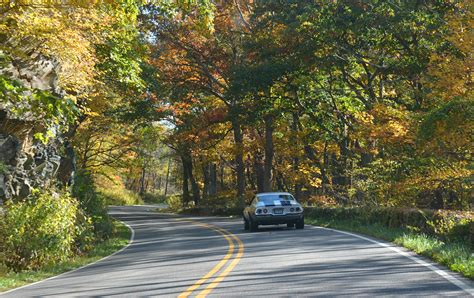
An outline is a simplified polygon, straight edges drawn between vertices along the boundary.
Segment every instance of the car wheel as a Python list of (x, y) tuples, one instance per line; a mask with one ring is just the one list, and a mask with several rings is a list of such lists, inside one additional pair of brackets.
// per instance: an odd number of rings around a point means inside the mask
[(244, 230), (249, 230), (250, 226), (248, 221), (244, 216)]
[(287, 227), (290, 228), (292, 228), (296, 225), (293, 223), (287, 223)]
[(296, 225), (296, 229), (304, 229), (304, 218), (300, 219), (302, 220), (297, 221)]
[(250, 217), (249, 221), (250, 229), (251, 232), (256, 232), (258, 229), (258, 223), (254, 222)]

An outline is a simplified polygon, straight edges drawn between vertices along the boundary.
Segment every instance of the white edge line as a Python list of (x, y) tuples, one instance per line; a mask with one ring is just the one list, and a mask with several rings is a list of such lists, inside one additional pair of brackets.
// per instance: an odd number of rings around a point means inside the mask
[(127, 245), (123, 247), (119, 250), (92, 263), (87, 264), (78, 268), (62, 273), (58, 275), (47, 278), (39, 281), (22, 286), (9, 290), (5, 292), (0, 292), (0, 296), (8, 294), (18, 290), (26, 288), (34, 285), (64, 276), (65, 275), (78, 271), (90, 266), (94, 265), (107, 259), (119, 253), (120, 253), (126, 249), (133, 243), (135, 235), (135, 232), (133, 228), (128, 224), (122, 221), (119, 222), (123, 223), (126, 227), (127, 226), (131, 232), (131, 236)]
[(474, 289), (462, 281), (453, 276), (444, 270), (437, 268), (433, 265), (424, 261), (419, 258), (396, 247), (392, 244), (385, 243), (381, 242), (356, 234), (348, 232), (335, 229), (322, 227), (318, 226), (312, 226), (313, 228), (317, 228), (329, 230), (348, 235), (371, 242), (377, 244), (381, 246), (389, 249), (401, 255), (406, 257), (422, 266), (426, 267), (432, 271), (436, 273), (450, 282), (466, 292), (472, 296), (474, 296)]

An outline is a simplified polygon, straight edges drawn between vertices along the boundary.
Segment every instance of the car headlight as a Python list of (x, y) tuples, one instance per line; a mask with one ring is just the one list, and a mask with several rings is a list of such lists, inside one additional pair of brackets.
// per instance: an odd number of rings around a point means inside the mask
[(294, 212), (295, 210), (295, 208), (290, 208), (290, 212)]
[(257, 209), (256, 212), (256, 214), (261, 214), (262, 213), (262, 209)]
[(302, 212), (302, 208), (298, 207), (296, 207), (295, 211), (296, 209), (296, 212)]

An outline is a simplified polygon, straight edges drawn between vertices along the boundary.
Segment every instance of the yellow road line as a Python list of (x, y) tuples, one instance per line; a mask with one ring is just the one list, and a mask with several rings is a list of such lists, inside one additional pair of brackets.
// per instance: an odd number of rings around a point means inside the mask
[[(238, 259), (240, 259), (243, 253), (243, 243), (236, 236), (224, 229), (211, 225), (195, 221), (189, 220), (178, 220), (184, 222), (188, 222), (211, 229), (221, 234), (227, 240), (229, 247), (227, 253), (221, 261), (215, 266), (204, 276), (199, 280), (191, 286), (184, 292), (177, 297), (183, 298), (189, 296), (204, 283), (219, 271), (229, 260), (233, 254), (235, 245), (231, 239), (236, 239), (238, 244), (239, 248), (237, 255)], [(231, 263), (218, 278), (225, 273), (221, 280), (206, 293), (208, 293), (219, 284), (225, 276), (229, 274), (232, 269), (237, 265), (238, 261), (234, 259)], [(216, 283), (217, 278), (211, 283), (212, 284)]]
[(220, 282), (222, 282), (227, 275), (233, 270), (240, 260), (243, 255), (244, 251), (244, 246), (242, 242), (238, 237), (231, 233), (227, 231), (230, 234), (233, 239), (238, 243), (238, 250), (237, 254), (232, 261), (228, 267), (219, 275), (203, 290), (195, 297), (199, 298), (203, 298), (207, 296), (214, 288), (218, 286)]

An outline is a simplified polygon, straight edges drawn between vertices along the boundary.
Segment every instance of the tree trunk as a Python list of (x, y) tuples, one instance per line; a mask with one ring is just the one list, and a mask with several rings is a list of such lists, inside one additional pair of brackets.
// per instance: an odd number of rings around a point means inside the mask
[(167, 171), (165, 183), (165, 189), (164, 196), (167, 196), (168, 190), (168, 185), (170, 172), (171, 158), (169, 158), (168, 162), (168, 166)]
[(247, 155), (247, 159), (245, 164), (246, 168), (246, 173), (248, 184), (248, 186), (249, 184), (251, 189), (255, 189), (255, 181), (254, 176), (251, 169), (251, 159), (250, 155), (251, 154)]
[[(301, 194), (302, 186), (299, 180), (298, 175), (300, 161), (299, 157), (297, 152), (293, 158), (293, 171), (296, 175), (297, 176), (296, 180), (294, 184), (294, 194), (296, 199), (299, 200), (301, 199)], [(298, 140), (297, 136), (299, 120), (299, 116), (297, 112), (293, 113), (293, 122), (291, 126), (291, 128), (295, 136), (295, 146), (298, 146)]]
[(182, 164), (182, 171), (183, 179), (182, 183), (183, 201), (183, 206), (185, 206), (189, 203), (190, 199), (189, 186), (188, 182), (189, 178), (188, 173), (189, 175), (188, 164), (185, 157), (183, 156), (181, 156)]
[(191, 153), (188, 149), (185, 154), (185, 160), (187, 164), (187, 168), (189, 180), (191, 184), (191, 187), (193, 199), (195, 206), (198, 206), (200, 201), (200, 192), (197, 183), (193, 174), (193, 162), (192, 158)]
[(329, 185), (329, 179), (327, 175), (327, 171), (329, 164), (329, 159), (327, 147), (328, 143), (327, 140), (324, 145), (323, 158), (323, 165), (321, 166), (322, 184), (322, 194), (326, 194), (327, 190), (327, 188)]
[(235, 153), (236, 172), (237, 184), (237, 193), (238, 203), (241, 207), (245, 207), (245, 200), (244, 196), (245, 188), (245, 167), (243, 159), (243, 136), (241, 127), (240, 123), (237, 119), (233, 119), (232, 123), (234, 135), (234, 139), (236, 148)]
[(146, 176), (146, 164), (147, 166), (146, 159), (143, 163), (141, 176), (140, 181), (140, 187), (139, 194), (142, 195), (145, 193), (145, 188), (146, 188), (145, 184)]
[(258, 149), (254, 154), (254, 169), (256, 180), (257, 188), (257, 192), (259, 193), (264, 192), (264, 173), (263, 158), (262, 153)]
[(217, 194), (217, 165), (214, 163), (213, 162), (210, 166), (209, 173), (210, 184), (209, 185), (209, 195), (212, 196), (216, 196)]
[(282, 173), (277, 173), (276, 175), (275, 173), (276, 180), (278, 191), (282, 191), (287, 192), (288, 190), (286, 186), (285, 180)]
[(220, 168), (219, 178), (220, 182), (219, 185), (220, 183), (220, 191), (226, 190), (225, 189), (225, 182), (224, 175), (225, 173), (224, 164), (221, 163)]
[(203, 163), (203, 169), (202, 167), (203, 173), (203, 194), (202, 192), (203, 198), (208, 198), (209, 194), (210, 184), (210, 165), (208, 162), (204, 162), (206, 163)]
[(189, 168), (190, 172), (189, 176), (190, 178), (192, 191), (193, 195), (193, 199), (195, 206), (198, 206), (200, 202), (200, 193), (199, 188), (196, 181), (194, 176), (192, 173), (192, 164)]
[(264, 177), (263, 182), (264, 192), (268, 192), (272, 190), (272, 178), (273, 160), (274, 154), (273, 133), (274, 129), (273, 124), (274, 120), (273, 115), (268, 115), (264, 117), (265, 127), (265, 142), (264, 149), (265, 153), (264, 166)]
[(337, 168), (337, 172), (333, 181), (337, 184), (344, 187), (349, 184), (349, 180), (347, 176), (347, 173), (349, 169), (348, 159), (349, 153), (349, 147), (348, 128), (346, 124), (344, 126), (342, 140), (339, 144), (340, 156)]
[(154, 192), (157, 187), (159, 193), (161, 192), (162, 182), (162, 177), (160, 174), (158, 177), (158, 181), (156, 184), (156, 173), (154, 173), (153, 176), (152, 191)]

